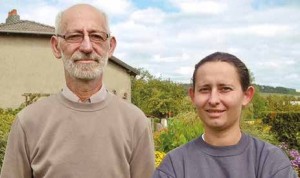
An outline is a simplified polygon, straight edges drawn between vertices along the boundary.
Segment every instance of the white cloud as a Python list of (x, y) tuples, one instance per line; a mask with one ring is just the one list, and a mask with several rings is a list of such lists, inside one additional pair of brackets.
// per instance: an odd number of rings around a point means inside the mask
[(284, 76), (284, 79), (287, 80), (296, 80), (300, 78), (300, 75), (298, 74), (286, 74), (288, 75)]
[[(30, 20), (45, 24), (53, 26), (55, 25), (55, 17), (56, 15), (59, 11), (60, 10), (55, 7), (47, 5), (43, 5), (38, 8), (37, 8), (33, 11), (25, 11), (25, 13), (24, 14), (20, 14), (22, 20)], [(56, 14), (52, 16), (51, 16), (48, 14)], [(30, 9), (30, 7), (27, 8)]]
[(212, 14), (219, 14), (223, 12), (227, 7), (227, 5), (222, 3), (219, 1), (207, 1), (189, 0), (184, 0), (186, 1), (178, 0), (172, 0), (174, 1), (170, 1), (174, 6), (179, 8), (183, 13), (187, 13)]
[(153, 62), (157, 62), (161, 63), (161, 62), (165, 63), (169, 63), (178, 61), (178, 58), (176, 57), (162, 57), (159, 55), (154, 55), (152, 60)]
[(163, 22), (164, 20), (165, 15), (163, 11), (159, 10), (160, 9), (146, 8), (148, 9), (138, 10), (133, 12), (130, 16), (130, 20), (134, 21), (134, 22), (143, 24), (148, 25), (157, 25)]
[(183, 54), (180, 56), (173, 56), (163, 57), (158, 54), (153, 56), (152, 59), (153, 62), (164, 63), (178, 63), (180, 61), (182, 62), (188, 60), (189, 58), (189, 56), (188, 55), (184, 53), (185, 54)]
[(72, 5), (79, 3), (85, 3), (90, 4), (105, 11), (105, 12), (111, 16), (115, 16), (127, 14), (130, 12), (133, 7), (133, 5), (131, 1), (127, 0), (88, 0), (90, 1), (84, 0), (57, 0), (57, 3), (63, 5), (64, 7), (63, 9)]
[(291, 27), (285, 25), (275, 24), (261, 24), (263, 25), (258, 24), (257, 25), (253, 25), (246, 27), (237, 28), (232, 30), (232, 34), (233, 33), (244, 35), (243, 34), (251, 35), (251, 34), (264, 37), (275, 37), (282, 34), (285, 34), (291, 31)]
[(180, 67), (176, 70), (174, 71), (179, 74), (184, 75), (192, 76), (193, 70), (194, 72), (194, 67), (187, 66), (181, 67)]

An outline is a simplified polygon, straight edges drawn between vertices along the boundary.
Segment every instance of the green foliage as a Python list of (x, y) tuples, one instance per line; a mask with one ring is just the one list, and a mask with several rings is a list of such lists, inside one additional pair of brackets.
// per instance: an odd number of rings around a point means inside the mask
[(300, 112), (296, 113), (290, 112), (289, 113), (285, 112), (273, 112), (267, 114), (263, 121), (271, 126), (271, 130), (275, 135), (280, 142), (284, 142), (289, 145), (289, 147), (293, 148), (300, 149)]
[(154, 138), (156, 149), (156, 150), (164, 152), (167, 152), (173, 149), (190, 141), (195, 138), (200, 136), (203, 132), (203, 128), (202, 124), (200, 120), (195, 112), (189, 112), (185, 113), (179, 114), (176, 117), (169, 119), (168, 124), (168, 128), (158, 131), (154, 133)]
[(21, 104), (20, 108), (22, 108), (35, 102), (41, 98), (42, 97), (47, 97), (51, 95), (47, 93), (25, 93), (21, 96), (25, 96), (26, 98), (25, 102)]
[(267, 108), (266, 103), (267, 105), (267, 100), (262, 96), (258, 88), (255, 88), (255, 90), (256, 90), (252, 101), (253, 113), (253, 117), (256, 118), (262, 118), (263, 116), (262, 112), (266, 111)]
[(277, 94), (269, 95), (265, 96), (260, 90), (259, 88), (255, 88), (256, 90), (255, 94), (253, 98), (252, 103), (254, 118), (260, 119), (264, 117), (266, 112), (300, 112), (300, 105), (296, 103), (299, 102), (300, 98), (296, 96), (288, 95), (275, 95)]
[(268, 95), (266, 98), (267, 107), (266, 111), (271, 112), (280, 112), (278, 111), (285, 112), (299, 112), (300, 110), (300, 105), (296, 104), (294, 104), (295, 101), (299, 101), (300, 100), (298, 97), (285, 95), (282, 96), (278, 95)]
[(277, 145), (279, 144), (279, 142), (273, 133), (270, 131), (271, 127), (271, 126), (268, 125), (263, 123), (261, 119), (257, 119), (255, 120), (242, 120), (241, 123), (241, 127), (242, 131), (248, 134), (272, 144)]
[[(259, 138), (263, 139), (274, 144), (274, 141), (277, 140), (281, 142), (286, 142), (290, 146), (294, 148), (300, 148), (300, 139), (299, 141), (300, 133), (300, 105), (294, 102), (299, 101), (299, 98), (294, 96), (288, 95), (269, 95), (264, 97), (260, 94), (258, 89), (259, 95), (255, 95), (253, 101), (253, 110), (254, 118), (258, 119), (259, 122), (260, 118), (266, 126), (267, 124), (270, 128), (270, 133), (273, 137), (268, 138), (268, 133), (260, 132), (262, 130), (259, 128), (252, 128), (254, 130), (254, 134), (257, 134)], [(245, 128), (251, 128), (249, 126)]]
[(2, 166), (2, 162), (4, 157), (7, 140), (8, 134), (10, 130), (11, 126), (12, 123), (16, 115), (19, 111), (19, 109), (14, 110), (12, 109), (8, 109), (6, 110), (0, 109), (0, 170)]
[(187, 93), (186, 89), (181, 85), (173, 82), (169, 80), (163, 80), (159, 78), (156, 78), (150, 74), (146, 71), (140, 70), (141, 76), (137, 79), (132, 79), (132, 102), (144, 111), (148, 115), (160, 118), (174, 116), (180, 112), (188, 110), (192, 110), (192, 104), (186, 100)]

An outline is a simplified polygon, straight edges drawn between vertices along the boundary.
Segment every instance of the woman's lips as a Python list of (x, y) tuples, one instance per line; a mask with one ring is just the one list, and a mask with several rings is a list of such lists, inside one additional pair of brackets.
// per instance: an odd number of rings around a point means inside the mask
[(216, 118), (220, 117), (221, 116), (222, 116), (225, 111), (226, 110), (218, 109), (207, 109), (206, 112), (207, 112), (209, 117)]

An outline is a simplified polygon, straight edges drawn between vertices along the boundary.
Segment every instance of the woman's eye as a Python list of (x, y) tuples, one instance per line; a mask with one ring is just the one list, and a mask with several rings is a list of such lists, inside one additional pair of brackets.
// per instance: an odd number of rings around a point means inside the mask
[(223, 92), (228, 92), (232, 90), (230, 87), (222, 87), (221, 90)]
[(209, 92), (209, 88), (200, 88), (198, 91), (201, 93), (205, 93)]

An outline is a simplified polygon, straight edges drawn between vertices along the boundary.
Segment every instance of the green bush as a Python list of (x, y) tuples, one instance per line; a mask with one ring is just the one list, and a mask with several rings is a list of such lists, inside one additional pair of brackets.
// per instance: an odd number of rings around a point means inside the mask
[(280, 142), (285, 142), (291, 148), (300, 149), (300, 113), (298, 112), (288, 112), (290, 113), (282, 112), (273, 112), (267, 114), (263, 121), (271, 126), (271, 130), (275, 135)]
[(184, 144), (197, 137), (202, 133), (203, 133), (203, 127), (201, 122), (195, 112), (188, 112), (186, 113), (178, 114), (177, 116), (168, 120), (168, 128), (158, 131), (157, 130), (154, 134), (154, 139), (157, 152), (158, 151), (167, 152), (179, 146)]
[(5, 152), (6, 145), (7, 141), (8, 134), (10, 130), (11, 126), (12, 123), (16, 115), (16, 114), (19, 110), (20, 109), (15, 110), (11, 109), (7, 109), (7, 110), (0, 109), (0, 169), (1, 169)]
[(279, 144), (279, 142), (273, 133), (270, 131), (271, 127), (271, 126), (268, 125), (263, 123), (261, 119), (258, 119), (254, 120), (245, 120), (247, 121), (242, 120), (241, 125), (241, 127), (242, 131), (246, 133), (262, 140), (272, 144), (277, 145)]

